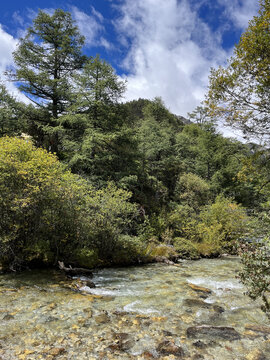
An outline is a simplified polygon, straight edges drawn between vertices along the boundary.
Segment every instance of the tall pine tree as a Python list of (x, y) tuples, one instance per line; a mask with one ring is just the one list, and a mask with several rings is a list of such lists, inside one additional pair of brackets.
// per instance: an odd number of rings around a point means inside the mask
[(79, 30), (72, 19), (71, 14), (58, 8), (52, 15), (40, 10), (37, 16), (33, 23), (33, 26), (29, 28), (25, 37), (20, 40), (18, 47), (14, 53), (14, 61), (16, 66), (16, 70), (10, 73), (11, 78), (18, 82), (20, 90), (36, 105), (40, 108), (39, 117), (35, 111), (32, 120), (37, 125), (31, 127), (33, 133), (31, 135), (38, 137), (40, 142), (51, 151), (59, 154), (60, 149), (59, 136), (59, 124), (58, 119), (60, 115), (64, 113), (69, 104), (70, 96), (70, 85), (72, 76), (77, 70), (81, 69), (85, 59), (81, 52), (81, 49), (84, 43), (84, 37), (80, 35)]

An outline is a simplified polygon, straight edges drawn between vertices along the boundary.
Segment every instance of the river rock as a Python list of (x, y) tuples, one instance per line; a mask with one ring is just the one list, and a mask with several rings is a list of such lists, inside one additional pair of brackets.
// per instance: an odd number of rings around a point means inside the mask
[(88, 279), (84, 281), (86, 286), (88, 286), (90, 288), (95, 288), (96, 286), (94, 283), (94, 282), (89, 279)]
[(267, 360), (267, 357), (263, 354), (261, 350), (257, 349), (255, 349), (251, 351), (245, 358), (247, 360)]
[(58, 356), (62, 354), (66, 351), (65, 348), (55, 348), (57, 347), (50, 349), (49, 354), (53, 356)]
[(14, 316), (10, 314), (8, 314), (4, 316), (3, 319), (4, 320), (10, 320), (14, 319)]
[(207, 344), (206, 344), (200, 340), (199, 340), (195, 342), (194, 341), (193, 346), (195, 346), (196, 348), (203, 349), (207, 347)]
[(204, 308), (208, 309), (212, 307), (212, 305), (207, 303), (202, 300), (198, 299), (184, 299), (183, 303), (185, 306), (192, 307), (197, 307)]
[(225, 311), (224, 308), (219, 305), (214, 304), (213, 307), (214, 311), (220, 314), (221, 313), (223, 313)]
[(270, 333), (270, 327), (266, 326), (254, 325), (246, 325), (245, 328), (245, 330), (249, 330), (253, 332), (262, 333), (262, 334), (269, 335)]
[(129, 334), (127, 333), (114, 333), (113, 336), (114, 340), (115, 338), (115, 343), (111, 344), (108, 348), (111, 350), (119, 350), (126, 351), (133, 347), (135, 345), (135, 341), (132, 339), (131, 339)]
[(48, 316), (44, 321), (45, 323), (49, 322), (58, 321), (59, 319), (57, 317), (53, 316)]
[(213, 292), (210, 289), (200, 286), (190, 283), (188, 283), (188, 286), (195, 291), (199, 293), (207, 294), (209, 295)]
[(88, 316), (86, 317), (91, 318), (93, 313), (92, 311), (93, 310), (89, 308), (85, 308), (84, 310), (83, 308), (83, 312)]
[(225, 311), (224, 308), (216, 304), (207, 303), (202, 300), (198, 299), (186, 299), (183, 301), (184, 305), (185, 305), (189, 307), (198, 307), (208, 309), (212, 309), (219, 314), (224, 312)]
[(237, 340), (242, 339), (240, 335), (235, 329), (231, 327), (213, 326), (206, 325), (202, 325), (200, 326), (193, 326), (188, 328), (187, 331), (187, 336), (190, 338), (207, 338), (209, 337), (217, 339), (226, 340)]
[(167, 336), (165, 337), (170, 336), (168, 337), (177, 336), (175, 335), (171, 332), (166, 330), (162, 330), (164, 336)]
[(144, 358), (142, 359), (151, 359), (156, 358), (151, 352), (147, 351), (145, 351), (145, 352), (140, 355)]
[(200, 354), (197, 354), (193, 355), (191, 359), (194, 360), (200, 360), (204, 359), (204, 356)]
[(129, 334), (127, 333), (114, 333), (113, 336), (113, 338), (121, 341), (127, 340), (129, 338)]
[(158, 345), (157, 350), (161, 355), (176, 355), (180, 357), (182, 357), (186, 354), (184, 354), (184, 350), (180, 347), (176, 345), (172, 342), (168, 340), (165, 340)]
[(110, 317), (105, 313), (95, 316), (95, 322), (99, 324), (104, 324), (110, 322)]

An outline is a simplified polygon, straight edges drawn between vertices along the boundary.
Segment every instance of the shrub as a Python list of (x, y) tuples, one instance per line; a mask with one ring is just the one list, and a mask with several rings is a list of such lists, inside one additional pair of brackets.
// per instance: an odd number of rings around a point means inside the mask
[(243, 208), (231, 200), (222, 196), (218, 196), (212, 205), (207, 205), (202, 211), (199, 216), (201, 221), (198, 223), (197, 230), (201, 240), (201, 244), (198, 249), (205, 255), (209, 255), (218, 253), (225, 248), (230, 249), (232, 246), (234, 241), (239, 239), (246, 232), (247, 217)]
[(156, 258), (160, 257), (165, 258), (172, 260), (175, 260), (178, 256), (174, 248), (171, 246), (165, 244), (161, 244), (149, 243), (146, 250), (146, 253), (149, 258), (153, 260)]
[(170, 228), (173, 233), (173, 244), (180, 256), (187, 257), (196, 258), (200, 255), (205, 256), (213, 256), (218, 255), (222, 250), (231, 251), (233, 246), (234, 241), (240, 238), (246, 230), (247, 222), (247, 217), (243, 209), (230, 199), (218, 196), (213, 204), (202, 207), (199, 215), (190, 205), (177, 205), (168, 217), (169, 224)]
[(260, 297), (263, 302), (262, 309), (270, 319), (270, 251), (270, 242), (269, 238), (264, 238), (261, 242), (248, 244), (249, 243), (243, 243), (240, 248), (241, 262), (243, 266), (239, 274), (240, 281), (247, 287), (247, 294), (254, 300)]
[(112, 260), (114, 264), (123, 265), (142, 263), (146, 262), (150, 260), (146, 253), (146, 244), (138, 237), (127, 235), (121, 235), (118, 240), (115, 250), (112, 256)]
[(197, 247), (198, 244), (188, 239), (177, 237), (175, 238), (174, 239), (174, 247), (176, 251), (182, 259), (183, 258), (196, 259), (200, 258), (200, 252)]
[(31, 142), (16, 138), (0, 138), (0, 262), (7, 267), (17, 268), (26, 263), (42, 263), (51, 264), (56, 263), (58, 259), (91, 265), (99, 258), (111, 259), (121, 235), (132, 233), (134, 221), (137, 214), (137, 206), (128, 202), (131, 194), (110, 184), (105, 189), (96, 190), (85, 180), (67, 171), (54, 155), (49, 153), (42, 149), (36, 149)]

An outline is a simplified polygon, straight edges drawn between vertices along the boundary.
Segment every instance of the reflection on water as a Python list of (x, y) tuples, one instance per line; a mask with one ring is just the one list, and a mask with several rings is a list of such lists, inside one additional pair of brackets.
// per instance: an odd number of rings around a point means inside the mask
[(91, 289), (82, 282), (87, 278), (68, 280), (58, 271), (34, 271), (0, 276), (0, 359), (124, 359), (218, 359), (222, 360), (231, 359), (270, 359), (270, 325), (260, 308), (260, 303), (252, 301), (243, 294), (244, 289), (235, 277), (240, 265), (237, 258), (224, 258), (222, 259), (204, 259), (197, 261), (183, 261), (180, 267), (155, 264), (139, 267), (104, 269), (96, 271), (93, 278), (96, 288)]

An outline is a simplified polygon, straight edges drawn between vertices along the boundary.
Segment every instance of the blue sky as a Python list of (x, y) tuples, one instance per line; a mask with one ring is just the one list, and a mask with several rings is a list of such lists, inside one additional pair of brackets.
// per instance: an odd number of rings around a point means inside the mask
[[(210, 68), (226, 64), (226, 60), (232, 55), (233, 47), (248, 24), (249, 20), (258, 12), (258, 0), (78, 0), (74, 1), (52, 0), (9, 0), (1, 1), (0, 22), (0, 71), (3, 72), (7, 67), (12, 66), (12, 53), (15, 49), (19, 38), (23, 36), (35, 17), (39, 8), (51, 12), (57, 7), (71, 12), (86, 40), (84, 51), (87, 55), (94, 55), (99, 54), (113, 65), (118, 75), (127, 80), (127, 91), (124, 99), (129, 100), (141, 97), (152, 99), (156, 96), (161, 96), (168, 107), (174, 113), (185, 116), (187, 112), (191, 111), (203, 100), (207, 87)], [(16, 91), (13, 85), (9, 84), (9, 88), (14, 94)]]

